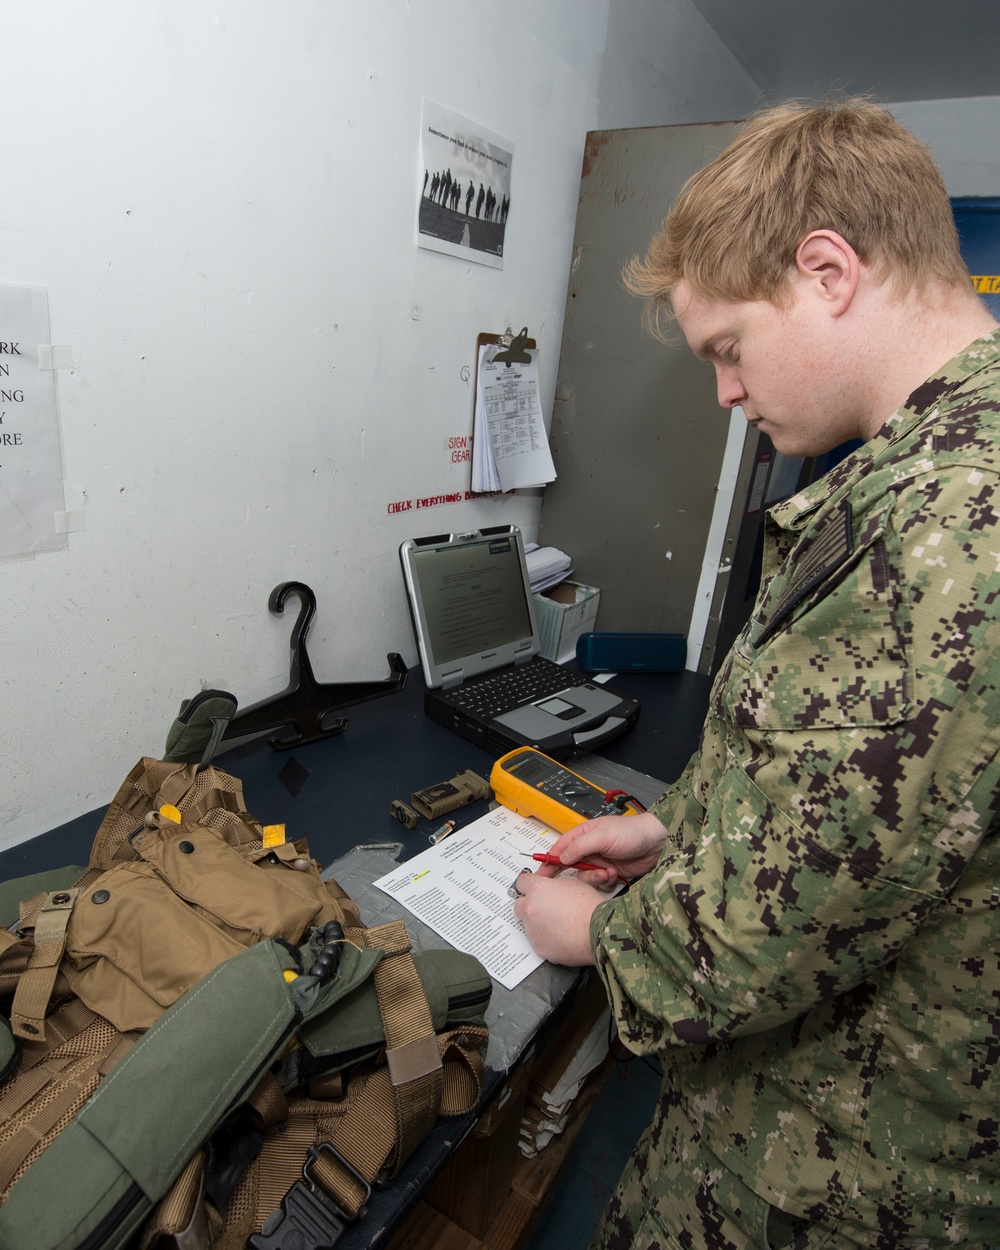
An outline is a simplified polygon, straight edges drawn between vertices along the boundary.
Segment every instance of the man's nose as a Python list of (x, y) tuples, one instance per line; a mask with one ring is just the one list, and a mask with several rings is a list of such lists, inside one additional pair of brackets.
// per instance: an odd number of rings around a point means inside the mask
[(730, 409), (742, 404), (747, 397), (747, 392), (741, 381), (737, 370), (731, 367), (716, 365), (718, 401), (721, 407)]

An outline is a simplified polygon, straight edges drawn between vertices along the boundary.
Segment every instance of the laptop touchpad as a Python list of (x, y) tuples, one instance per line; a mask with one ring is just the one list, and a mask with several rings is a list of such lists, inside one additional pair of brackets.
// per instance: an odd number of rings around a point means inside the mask
[(569, 703), (566, 699), (556, 696), (534, 703), (536, 709), (563, 720), (572, 720), (584, 713), (585, 708)]
[(589, 685), (568, 688), (557, 695), (544, 698), (537, 703), (526, 703), (510, 712), (498, 715), (496, 723), (520, 735), (528, 742), (542, 742), (552, 731), (554, 718), (566, 727), (593, 727), (618, 706), (618, 697), (601, 686)]

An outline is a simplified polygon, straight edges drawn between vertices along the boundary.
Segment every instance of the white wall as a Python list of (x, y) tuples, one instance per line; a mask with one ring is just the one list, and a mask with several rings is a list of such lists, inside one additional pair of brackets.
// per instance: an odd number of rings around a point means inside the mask
[[(753, 105), (753, 84), (686, 0), (509, 0), (498, 6), (463, 0), (92, 0), (0, 1), (4, 186), (0, 209), (0, 282), (47, 287), (53, 343), (71, 344), (75, 367), (58, 375), (68, 509), (87, 517), (66, 551), (0, 563), (2, 610), (0, 848), (104, 804), (140, 753), (158, 754), (179, 701), (207, 683), (235, 690), (245, 707), (286, 685), (290, 618), (269, 616), (266, 597), (281, 580), (306, 580), (319, 598), (309, 651), (321, 680), (382, 679), (390, 649), (416, 661), (394, 553), (403, 537), (506, 519), (536, 532), (538, 497), (464, 503), (390, 517), (389, 503), (465, 489), (468, 467), (449, 464), (446, 441), (471, 429), (471, 392), (462, 377), (479, 331), (527, 324), (540, 343), (544, 412), (551, 408), (585, 131), (592, 128), (734, 117)], [(502, 273), (415, 248), (420, 104), (426, 95), (514, 141), (512, 204)]]

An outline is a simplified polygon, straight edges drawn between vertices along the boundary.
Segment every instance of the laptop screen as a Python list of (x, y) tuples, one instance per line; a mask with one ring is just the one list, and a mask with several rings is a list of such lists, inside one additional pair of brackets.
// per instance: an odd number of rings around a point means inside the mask
[(404, 542), (400, 552), (427, 685), (439, 686), (446, 672), (461, 668), (464, 678), (513, 662), (515, 649), (532, 648), (534, 625), (529, 602), (520, 536), (515, 527), (505, 526), (499, 531)]

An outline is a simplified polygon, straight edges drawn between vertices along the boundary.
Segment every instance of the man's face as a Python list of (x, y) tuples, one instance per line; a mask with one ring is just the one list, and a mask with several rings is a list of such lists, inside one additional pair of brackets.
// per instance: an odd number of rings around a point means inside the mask
[(731, 301), (699, 295), (682, 279), (673, 290), (674, 311), (688, 344), (696, 355), (711, 362), (716, 370), (719, 404), (726, 409), (741, 407), (748, 421), (769, 435), (776, 449), (790, 456), (820, 455), (849, 439), (869, 437), (842, 323), (831, 317), (823, 302), (815, 298), (809, 285), (790, 279), (788, 306), (782, 308), (768, 301)]

